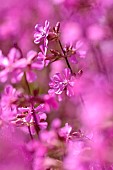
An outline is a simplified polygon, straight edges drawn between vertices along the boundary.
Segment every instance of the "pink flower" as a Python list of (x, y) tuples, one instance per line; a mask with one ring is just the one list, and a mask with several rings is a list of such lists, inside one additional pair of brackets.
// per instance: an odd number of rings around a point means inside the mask
[[(34, 123), (33, 110), (32, 107), (20, 107), (19, 109), (18, 107), (18, 112), (15, 123), (17, 123), (17, 125), (26, 125), (30, 126), (31, 125), (32, 127), (35, 122), (36, 123), (35, 121)], [(41, 105), (37, 106), (39, 107), (34, 108), (34, 114), (36, 115), (37, 123), (37, 125), (38, 125), (40, 129), (46, 129), (47, 125), (47, 122), (45, 121), (47, 117), (46, 114), (47, 113), (42, 112), (43, 110), (43, 106)]]
[(62, 73), (63, 74), (57, 73), (51, 78), (51, 83), (50, 81), (49, 85), (51, 89), (48, 91), (51, 92), (51, 90), (54, 90), (54, 93), (60, 95), (64, 92), (62, 91), (66, 91), (66, 95), (69, 96), (73, 96), (74, 94), (73, 88), (75, 83), (75, 78), (76, 77), (72, 76), (70, 69), (66, 68), (65, 68)]
[(81, 41), (77, 41), (75, 48), (72, 48), (72, 50), (74, 54), (73, 53), (70, 57), (70, 62), (75, 63), (77, 63), (78, 57), (83, 58), (85, 58), (86, 54), (86, 50), (83, 49), (83, 43)]
[(59, 105), (58, 104), (58, 100), (57, 102), (55, 94), (49, 95), (51, 94), (46, 94), (44, 95), (43, 96), (44, 101), (44, 105), (46, 112), (50, 113), (49, 112), (52, 110), (50, 109), (57, 110)]
[(17, 108), (16, 104), (15, 104), (18, 99), (18, 97), (19, 97), (21, 93), (14, 88), (10, 85), (7, 85), (4, 90), (4, 92), (1, 97), (0, 105), (1, 109), (1, 117), (4, 121), (11, 120), (17, 115)]
[(36, 33), (34, 35), (35, 40), (34, 41), (35, 44), (39, 44), (40, 42), (44, 41), (44, 44), (47, 45), (48, 43), (47, 37), (49, 32), (49, 28), (50, 30), (49, 25), (49, 23), (46, 19), (45, 24), (45, 26), (44, 27), (38, 24), (35, 26)]
[(22, 56), (21, 55), (20, 53), (16, 48), (12, 48), (9, 53), (7, 57), (3, 56), (4, 55), (0, 56), (1, 57), (1, 61), (0, 65), (2, 68), (0, 74), (0, 80), (1, 82), (5, 82), (9, 80), (11, 80), (12, 83), (16, 83), (16, 82), (20, 81), (23, 75), (23, 70), (22, 72), (23, 66), (22, 64), (24, 59), (20, 57)]
[(46, 60), (47, 46), (40, 45), (42, 46), (40, 46), (41, 52), (37, 53), (36, 51), (32, 50), (27, 53), (27, 56), (21, 56), (21, 54), (19, 50), (15, 48), (12, 48), (9, 53), (7, 57), (3, 56), (2, 52), (0, 50), (0, 70), (1, 68), (0, 77), (0, 81), (2, 82), (11, 81), (11, 83), (15, 83), (20, 82), (25, 72), (26, 74), (26, 78), (28, 82), (33, 82), (37, 79), (37, 75), (35, 71), (36, 70), (40, 70), (44, 68), (44, 66), (47, 66), (49, 62), (49, 60)]
[(67, 140), (72, 130), (72, 127), (70, 125), (69, 126), (67, 122), (64, 127), (59, 130), (59, 134), (60, 136), (66, 138)]
[(20, 63), (23, 65), (24, 69), (23, 71), (26, 73), (26, 78), (28, 82), (33, 82), (37, 79), (37, 75), (34, 70), (40, 70), (40, 66), (38, 60), (37, 62), (37, 57), (38, 55), (36, 51), (31, 50), (31, 51), (28, 52), (26, 58), (23, 59), (23, 63)]

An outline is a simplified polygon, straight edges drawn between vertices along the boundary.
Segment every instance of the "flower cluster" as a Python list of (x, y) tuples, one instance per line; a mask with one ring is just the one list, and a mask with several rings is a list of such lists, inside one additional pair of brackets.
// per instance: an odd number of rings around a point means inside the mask
[[(76, 75), (75, 71), (71, 67), (71, 61), (72, 55), (76, 55), (80, 54), (76, 44), (76, 49), (72, 48), (66, 48), (62, 46), (59, 34), (60, 28), (60, 23), (57, 23), (55, 27), (51, 28), (49, 22), (45, 20), (45, 26), (40, 25), (38, 24), (35, 26), (34, 43), (40, 47), (38, 52), (31, 50), (25, 55), (22, 51), (18, 44), (15, 44), (8, 54), (7, 57), (3, 55), (1, 50), (0, 57), (1, 57), (0, 68), (0, 80), (4, 85), (4, 89), (1, 94), (0, 105), (0, 116), (1, 122), (4, 122), (4, 124), (7, 124), (12, 127), (18, 128), (25, 133), (30, 136), (31, 140), (30, 143), (26, 147), (28, 153), (32, 152), (34, 158), (32, 164), (34, 170), (39, 169), (41, 170), (47, 168), (63, 168), (63, 164), (59, 158), (62, 156), (65, 151), (64, 146), (68, 141), (71, 137), (72, 127), (66, 123), (64, 127), (60, 127), (62, 123), (59, 118), (54, 119), (50, 121), (48, 120), (51, 114), (54, 110), (59, 111), (58, 96), (62, 97), (63, 102), (63, 97), (67, 98), (75, 95), (74, 90)], [(59, 60), (60, 61), (62, 60), (67, 66), (61, 71), (63, 72), (56, 73), (50, 79), (49, 85), (50, 89), (47, 88), (48, 94), (45, 93), (41, 94), (40, 91), (40, 85), (39, 87), (35, 85), (40, 77), (39, 71), (44, 69), (45, 67), (49, 68), (51, 66), (50, 64), (54, 63)], [(49, 44), (53, 42), (59, 45), (60, 49), (49, 48)], [(60, 149), (60, 147), (62, 151), (54, 158), (54, 148), (56, 153), (56, 151)], [(50, 146), (51, 141), (53, 141), (52, 145)], [(50, 125), (50, 130), (48, 129)], [(56, 146), (57, 150), (55, 148)]]
[[(79, 35), (76, 39), (75, 35), (80, 34), (78, 25), (74, 23), (72, 18), (70, 22), (70, 31), (67, 29), (69, 25), (64, 22), (65, 27), (60, 26), (60, 22), (57, 22), (55, 26), (51, 26), (49, 21), (45, 21), (44, 26), (40, 24), (36, 24), (35, 28), (34, 39), (35, 51), (34, 48), (26, 53), (19, 43), (15, 43), (7, 55), (4, 55), (2, 51), (0, 51), (0, 80), (1, 84), (0, 105), (0, 120), (1, 136), (8, 136), (7, 140), (1, 139), (0, 143), (4, 150), (13, 151), (11, 155), (7, 153), (7, 158), (0, 149), (0, 158), (1, 162), (0, 169), (13, 169), (17, 169), (17, 166), (11, 161), (14, 157), (15, 162), (22, 165), (19, 170), (29, 169), (30, 170), (71, 170), (113, 170), (113, 144), (113, 125), (112, 115), (113, 111), (111, 99), (112, 95), (112, 87), (109, 80), (109, 76), (104, 61), (101, 57), (101, 51), (98, 43), (101, 38), (100, 32), (95, 39), (90, 32), (87, 44), (85, 40), (86, 32), (82, 40)], [(78, 12), (78, 17), (82, 23), (82, 20), (79, 15), (80, 12), (85, 14), (85, 9), (88, 9), (93, 6), (93, 2), (88, 0), (87, 2), (83, 1), (59, 1), (55, 0), (54, 3), (60, 3), (62, 10), (67, 9), (67, 6), (72, 9), (72, 14), (75, 7)], [(92, 59), (93, 53), (95, 54), (96, 65), (100, 74), (95, 76)], [(90, 58), (90, 64), (84, 64), (87, 58), (85, 54), (89, 54)], [(7, 168), (5, 166), (2, 158), (9, 159)], [(22, 153), (22, 158), (18, 158), (18, 152)], [(91, 66), (91, 74), (89, 74), (87, 70)], [(69, 41), (65, 44), (66, 36)], [(94, 22), (90, 20), (90, 26)], [(15, 144), (11, 142), (16, 140)], [(13, 144), (16, 151), (13, 150)], [(90, 41), (91, 37), (94, 42)], [(90, 42), (92, 46), (88, 46)], [(86, 72), (82, 77), (82, 73)], [(88, 22), (86, 16), (86, 23)], [(1, 157), (2, 153), (4, 158)]]

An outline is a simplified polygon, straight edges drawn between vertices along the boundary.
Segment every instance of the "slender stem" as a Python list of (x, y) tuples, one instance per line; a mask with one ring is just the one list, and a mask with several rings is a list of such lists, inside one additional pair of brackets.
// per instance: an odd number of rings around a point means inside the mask
[(68, 67), (71, 71), (72, 74), (72, 70), (67, 58), (66, 56), (65, 59), (65, 60), (68, 66)]
[(65, 55), (65, 52), (62, 45), (60, 40), (58, 41), (64, 55)]
[(66, 55), (62, 45), (60, 40), (58, 41), (60, 46), (65, 58), (66, 63), (68, 67), (71, 71), (72, 74), (73, 72), (70, 65)]
[(31, 131), (30, 126), (28, 126), (28, 130), (31, 138), (33, 141), (33, 137)]
[(31, 92), (29, 84), (26, 77), (26, 73), (24, 73), (25, 83), (26, 83), (29, 94), (31, 94)]
[(37, 118), (35, 112), (33, 105), (32, 103), (32, 113), (35, 124), (34, 125), (37, 135), (38, 135), (40, 128), (39, 130)]

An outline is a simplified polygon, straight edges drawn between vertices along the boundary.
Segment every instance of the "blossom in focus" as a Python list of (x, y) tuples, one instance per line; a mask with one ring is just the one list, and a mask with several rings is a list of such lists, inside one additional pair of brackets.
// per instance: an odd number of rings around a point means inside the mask
[(51, 83), (50, 81), (49, 85), (51, 89), (49, 91), (50, 94), (52, 89), (53, 90), (55, 94), (61, 95), (63, 92), (64, 91), (66, 91), (66, 95), (71, 97), (72, 96), (74, 95), (74, 91), (73, 88), (75, 83), (75, 79), (74, 75), (73, 77), (69, 68), (65, 68), (62, 73), (63, 74), (57, 73), (51, 78)]
[(44, 41), (44, 44), (47, 45), (48, 43), (47, 37), (49, 32), (50, 26), (49, 28), (49, 23), (46, 19), (45, 24), (45, 26), (44, 27), (38, 24), (35, 26), (35, 29), (36, 31), (34, 35), (35, 40), (34, 41), (35, 44), (39, 44), (40, 42)]

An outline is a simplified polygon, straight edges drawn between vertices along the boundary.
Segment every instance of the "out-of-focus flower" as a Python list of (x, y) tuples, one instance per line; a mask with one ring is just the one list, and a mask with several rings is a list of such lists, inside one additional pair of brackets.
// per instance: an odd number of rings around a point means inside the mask
[(45, 169), (45, 165), (44, 162), (46, 157), (47, 151), (46, 145), (45, 147), (44, 144), (38, 141), (34, 140), (33, 140), (29, 142), (26, 146), (27, 149), (32, 156), (33, 160), (32, 161), (33, 170), (40, 170)]
[(75, 78), (76, 77), (72, 76), (70, 69), (66, 68), (64, 69), (62, 74), (58, 73), (56, 73), (51, 79), (51, 83), (50, 81), (49, 85), (51, 89), (49, 91), (50, 94), (51, 90), (54, 90), (54, 93), (59, 95), (63, 93), (63, 91), (66, 91), (66, 95), (71, 97), (71, 96), (75, 95), (74, 94), (73, 88), (75, 83)]
[(26, 57), (22, 56), (21, 55), (17, 48), (12, 48), (8, 55), (8, 57), (3, 56), (2, 52), (0, 52), (0, 56), (1, 60), (0, 65), (1, 70), (0, 75), (0, 81), (2, 82), (11, 81), (12, 83), (16, 83), (21, 80), (25, 72), (26, 76), (26, 78), (28, 82), (33, 82), (37, 79), (37, 75), (35, 71), (36, 70), (40, 70), (44, 68), (44, 66), (48, 64), (49, 60), (46, 60), (46, 55), (47, 49), (45, 46), (44, 49), (41, 45), (41, 50), (42, 52), (37, 53), (36, 51), (32, 50), (27, 53)]
[(77, 64), (78, 58), (78, 57), (83, 58), (85, 58), (86, 54), (86, 51), (83, 46), (83, 42), (81, 41), (77, 41), (76, 45), (74, 46), (76, 47), (74, 47), (70, 45), (71, 46), (66, 46), (64, 49), (64, 50), (66, 54), (68, 58), (69, 56), (69, 61), (75, 64), (76, 62)]
[(64, 139), (68, 139), (69, 136), (72, 130), (72, 127), (70, 125), (69, 126), (67, 122), (64, 127), (59, 130), (59, 134), (60, 136), (66, 138)]
[[(98, 24), (94, 24), (90, 26), (89, 27), (87, 31), (87, 34), (89, 35), (87, 35), (90, 40), (97, 41), (102, 40), (105, 36), (106, 35), (105, 32), (105, 28), (99, 25), (100, 24), (96, 25)], [(95, 35), (94, 33), (95, 31)]]
[(27, 166), (27, 169), (30, 170), (31, 170), (31, 165), (30, 156), (25, 150), (23, 146), (25, 145), (25, 137), (21, 132), (20, 134), (16, 127), (12, 126), (7, 123), (8, 124), (5, 124), (1, 127), (0, 128), (0, 160), (0, 169), (5, 170), (9, 169), (10, 170), (25, 170)]
[(3, 56), (1, 57), (1, 61), (0, 65), (2, 68), (0, 74), (0, 80), (1, 82), (5, 82), (9, 80), (10, 81), (13, 83), (15, 83), (21, 80), (21, 79), (23, 75), (23, 70), (22, 72), (23, 67), (26, 67), (21, 64), (25, 61), (24, 58), (21, 58), (21, 55), (18, 49), (14, 48), (12, 48), (9, 53), (7, 57)]
[[(72, 142), (68, 142), (67, 145), (67, 155), (64, 160), (64, 168), (67, 170), (73, 170), (77, 169), (80, 170), (84, 170), (88, 169), (89, 170), (89, 163), (88, 157), (90, 157), (89, 159), (91, 159), (91, 156), (90, 156), (86, 154), (91, 154), (89, 153), (91, 152), (89, 147), (85, 147), (85, 142), (81, 140), (79, 140)], [(85, 157), (87, 155), (87, 158)]]
[(45, 24), (44, 28), (42, 25), (37, 24), (35, 27), (36, 33), (34, 35), (35, 40), (34, 41), (35, 44), (38, 44), (43, 41), (45, 46), (46, 45), (48, 44), (48, 40), (47, 37), (49, 32), (50, 26), (49, 28), (49, 23), (46, 19)]
[(61, 120), (58, 118), (56, 118), (52, 121), (51, 126), (53, 129), (57, 129), (60, 128), (61, 124)]
[(57, 102), (55, 94), (50, 95), (52, 94), (45, 94), (43, 97), (44, 101), (44, 105), (46, 112), (50, 112), (51, 109), (53, 109), (57, 110), (59, 105), (58, 104), (58, 100)]
[(26, 78), (28, 82), (33, 82), (37, 79), (37, 75), (34, 70), (40, 70), (40, 64), (38, 60), (37, 59), (38, 55), (36, 51), (31, 50), (31, 51), (28, 52), (26, 58), (23, 59), (23, 63), (20, 63), (23, 65), (24, 69), (23, 71), (26, 73)]
[[(41, 141), (45, 143), (47, 146), (48, 144), (48, 148), (52, 148), (55, 144), (58, 137), (57, 133), (52, 129), (49, 131), (47, 130), (41, 131), (40, 135)], [(52, 144), (51, 142), (52, 140)]]
[(72, 43), (73, 43), (81, 37), (82, 30), (80, 25), (77, 23), (76, 22), (69, 21), (65, 23), (64, 23), (62, 32), (61, 37), (62, 37), (62, 41), (67, 44)]
[(1, 109), (1, 119), (5, 120), (3, 121), (11, 120), (16, 116), (17, 112), (16, 102), (18, 99), (18, 98), (20, 95), (21, 94), (20, 91), (18, 91), (10, 85), (7, 85), (4, 90), (4, 92), (1, 97), (0, 105)]

